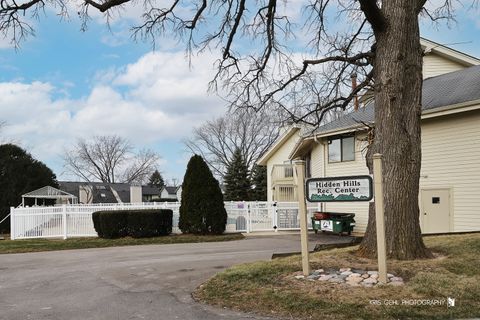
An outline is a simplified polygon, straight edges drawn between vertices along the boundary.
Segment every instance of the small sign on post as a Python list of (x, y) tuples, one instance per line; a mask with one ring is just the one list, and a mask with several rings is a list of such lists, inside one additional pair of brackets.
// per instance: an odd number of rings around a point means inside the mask
[(372, 184), (372, 178), (367, 175), (362, 176), (347, 176), (323, 178), (314, 178), (308, 179), (306, 184), (307, 194), (307, 200), (310, 202), (339, 202), (362, 201), (369, 201), (373, 199)]
[[(377, 248), (379, 271), (379, 281), (387, 284), (386, 249), (384, 220), (383, 201), (382, 166), (382, 154), (374, 154), (373, 161), (375, 184), (371, 176), (366, 175), (319, 178), (313, 178), (305, 180), (305, 185), (306, 193), (302, 183), (304, 176), (303, 172), (304, 168), (304, 161), (299, 161), (295, 162), (295, 168), (297, 175), (297, 181), (299, 201), (299, 206), (302, 248), (302, 257), (303, 271), (304, 275), (308, 275), (309, 271), (307, 230), (305, 196), (307, 201), (312, 202), (343, 202), (372, 201), (375, 191), (375, 199), (377, 235)], [(321, 220), (321, 230), (328, 231), (333, 231), (331, 220)], [(375, 190), (372, 189), (374, 184)]]

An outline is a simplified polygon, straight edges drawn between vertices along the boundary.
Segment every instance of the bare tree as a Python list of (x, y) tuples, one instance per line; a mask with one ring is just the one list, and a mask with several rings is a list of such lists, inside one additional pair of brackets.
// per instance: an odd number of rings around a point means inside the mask
[(118, 136), (96, 136), (89, 140), (79, 139), (76, 145), (70, 150), (65, 152), (64, 160), (66, 170), (79, 177), (88, 181), (100, 181), (110, 183), (120, 182), (131, 183), (143, 183), (151, 173), (155, 170), (159, 157), (155, 152), (145, 149), (135, 153), (132, 145), (126, 140)]
[[(252, 1), (240, 0), (188, 0), (184, 1), (172, 0), (162, 5), (155, 1), (144, 0), (144, 22), (134, 28), (134, 36), (153, 39), (170, 31), (187, 41), (187, 51), (221, 48), (222, 53), (216, 64), (218, 71), (211, 83), (212, 91), (221, 88), (230, 94), (229, 99), (232, 107), (260, 110), (267, 108), (286, 113), (291, 120), (305, 122), (314, 126), (320, 124), (328, 110), (347, 108), (358, 95), (370, 89), (375, 101), (375, 138), (368, 153), (368, 166), (371, 172), (371, 154), (378, 152), (384, 154), (384, 175), (387, 242), (387, 253), (391, 258), (408, 259), (431, 257), (430, 253), (424, 246), (420, 231), (418, 199), (421, 160), (420, 129), (422, 76), (422, 49), (420, 44), (419, 19), (425, 17), (437, 23), (453, 17), (454, 0), (431, 1), (421, 0), (306, 0), (300, 23), (292, 23), (293, 17), (285, 6), (289, 1), (267, 0)], [(47, 5), (58, 6), (60, 15), (65, 13), (65, 0), (0, 0), (0, 29), (7, 35), (11, 32), (14, 41), (30, 30), (24, 15), (28, 9), (34, 15)], [(82, 6), (79, 16), (88, 22), (90, 8), (108, 14), (111, 10), (135, 2), (131, 0), (77, 0)], [(360, 254), (371, 257), (376, 255), (374, 210), (372, 205), (366, 234), (360, 249)], [(352, 90), (349, 85), (352, 73), (357, 74), (358, 86)], [(334, 26), (332, 20), (343, 23)], [(297, 51), (306, 46), (301, 55)]]
[(237, 111), (235, 112), (230, 112), (218, 118), (206, 122), (193, 130), (192, 137), (184, 142), (187, 147), (192, 153), (201, 155), (213, 170), (217, 176), (223, 177), (226, 169), (232, 160), (235, 150), (240, 150), (248, 168), (251, 169), (260, 156), (262, 155), (270, 148), (277, 138), (279, 133), (278, 124), (272, 117), (263, 113)]

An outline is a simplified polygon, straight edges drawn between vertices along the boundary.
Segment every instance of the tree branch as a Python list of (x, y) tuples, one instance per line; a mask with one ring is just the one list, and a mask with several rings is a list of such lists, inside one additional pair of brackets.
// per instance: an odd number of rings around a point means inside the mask
[(111, 8), (121, 5), (127, 2), (129, 2), (132, 0), (109, 0), (102, 3), (101, 4), (92, 0), (84, 0), (85, 3), (94, 7), (100, 11), (101, 13), (105, 12)]
[(377, 33), (383, 32), (387, 25), (386, 20), (381, 10), (377, 4), (377, 0), (359, 0), (360, 8), (363, 12), (366, 18), (369, 22), (374, 32)]

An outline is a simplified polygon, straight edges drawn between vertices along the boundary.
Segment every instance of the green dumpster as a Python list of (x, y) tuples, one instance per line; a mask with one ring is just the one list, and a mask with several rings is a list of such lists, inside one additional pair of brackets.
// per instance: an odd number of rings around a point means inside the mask
[(328, 212), (320, 212), (320, 211), (314, 213), (311, 219), (312, 221), (312, 228), (316, 234), (320, 230), (321, 232), (321, 221), (324, 220), (329, 219), (330, 217)]
[(321, 230), (320, 226), (321, 220), (317, 220), (313, 217), (311, 218), (312, 222), (312, 228), (316, 234), (319, 230)]
[(322, 218), (324, 219), (319, 219), (314, 216), (312, 219), (312, 227), (315, 233), (318, 233), (319, 230), (323, 232), (330, 232), (340, 234), (347, 233), (349, 236), (353, 230), (355, 226), (355, 222), (354, 218), (355, 214), (351, 213), (325, 212)]

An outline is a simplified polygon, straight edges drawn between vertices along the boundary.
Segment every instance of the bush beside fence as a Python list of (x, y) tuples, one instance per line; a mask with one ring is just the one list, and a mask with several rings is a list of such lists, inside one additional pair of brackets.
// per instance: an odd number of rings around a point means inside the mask
[[(98, 236), (93, 224), (92, 213), (100, 211), (149, 210), (169, 209), (173, 211), (173, 222), (172, 233), (179, 233), (178, 223), (180, 203), (134, 203), (84, 204), (66, 205), (46, 207), (27, 207), (11, 208), (11, 239), (56, 238), (91, 237)], [(228, 215), (226, 228), (226, 232), (245, 232), (287, 230), (299, 230), (298, 202), (264, 202), (258, 201), (246, 202), (240, 201), (236, 202), (228, 201), (224, 203)], [(314, 212), (320, 210), (319, 203), (308, 203), (309, 217)]]
[(173, 216), (173, 211), (168, 209), (150, 209), (148, 210), (126, 210), (104, 211), (97, 211), (92, 214), (93, 224), (96, 231), (100, 237), (109, 239), (130, 236), (136, 238), (150, 237), (168, 235), (172, 232)]

